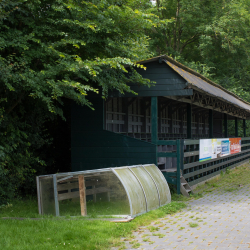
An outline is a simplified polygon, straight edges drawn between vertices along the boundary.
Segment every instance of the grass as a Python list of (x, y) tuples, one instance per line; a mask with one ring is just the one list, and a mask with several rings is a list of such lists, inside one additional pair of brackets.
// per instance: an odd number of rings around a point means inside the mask
[(233, 169), (225, 169), (220, 175), (209, 181), (208, 181), (204, 184), (200, 185), (195, 189), (195, 193), (201, 194), (204, 192), (211, 192), (217, 190), (225, 192), (231, 192), (236, 191), (240, 188), (242, 188), (239, 186), (249, 185), (250, 171), (250, 165), (248, 164), (244, 164), (243, 166), (237, 167)]
[[(26, 200), (18, 199), (11, 201), (9, 205), (0, 207), (0, 217), (14, 217), (37, 218), (43, 218), (40, 220), (4, 220), (0, 219), (0, 249), (7, 250), (30, 250), (34, 249), (38, 250), (57, 249), (74, 249), (100, 250), (110, 249), (113, 245), (124, 249), (124, 242), (121, 242), (120, 238), (126, 238), (132, 241), (132, 232), (137, 230), (142, 226), (148, 226), (151, 232), (160, 237), (157, 232), (160, 225), (155, 223), (159, 227), (149, 226), (152, 222), (169, 214), (173, 214), (179, 211), (186, 206), (183, 202), (192, 199), (197, 199), (201, 197), (203, 192), (215, 191), (226, 192), (233, 192), (244, 186), (249, 186), (250, 170), (249, 165), (245, 165), (229, 171), (229, 170), (214, 179), (199, 187), (195, 190), (195, 194), (187, 198), (181, 195), (172, 195), (173, 202), (167, 205), (140, 216), (128, 223), (115, 223), (107, 221), (97, 220), (88, 220), (83, 217), (76, 217), (72, 218), (68, 216), (59, 218), (51, 216), (42, 216), (38, 214), (37, 203), (36, 199), (31, 198)], [(88, 211), (95, 217), (95, 214), (107, 214), (110, 204), (103, 203), (102, 212), (100, 213), (100, 205), (88, 203), (89, 207)], [(76, 209), (66, 202), (63, 205), (65, 210), (64, 214), (67, 215), (69, 209)], [(124, 205), (111, 208), (121, 213), (124, 211)], [(207, 222), (202, 223), (201, 218), (190, 216), (196, 221), (206, 226)], [(138, 242), (134, 241), (132, 247), (136, 248), (140, 247)], [(190, 223), (189, 227), (198, 227), (198, 223)], [(168, 220), (170, 227), (163, 228), (166, 230), (171, 230), (171, 220)], [(145, 241), (149, 235), (145, 233)], [(150, 240), (149, 244), (155, 243)], [(185, 228), (181, 227), (178, 229), (182, 230)]]
[[(97, 215), (126, 215), (130, 213), (130, 209), (128, 201), (119, 201), (114, 202), (110, 201), (110, 202), (106, 201), (102, 201), (94, 202), (91, 200), (87, 202), (87, 207), (88, 215), (93, 217), (97, 217)], [(60, 205), (60, 215), (63, 216), (79, 216), (81, 215), (79, 198), (77, 201), (65, 200), (60, 202), (59, 207)]]
[[(29, 219), (23, 220), (0, 219), (0, 245), (2, 250), (23, 250), (34, 249), (38, 250), (57, 249), (86, 249), (90, 250), (99, 249), (109, 249), (113, 246), (117, 246), (123, 248), (124, 243), (120, 241), (121, 237), (125, 238), (129, 238), (133, 231), (137, 230), (140, 226), (148, 225), (158, 218), (162, 218), (168, 214), (173, 214), (178, 211), (187, 206), (181, 202), (173, 202), (160, 208), (139, 216), (129, 223), (117, 223), (99, 220), (88, 220), (83, 217), (73, 217), (75, 218), (65, 217), (57, 218), (50, 216), (44, 216), (38, 215), (36, 199), (29, 199), (25, 200), (13, 200), (10, 205), (0, 208), (0, 217), (14, 217), (37, 218), (43, 218), (40, 220), (33, 220)], [(135, 248), (139, 247), (138, 243), (135, 242), (133, 247)]]
[(198, 227), (199, 226), (198, 223), (196, 223), (191, 222), (190, 221), (189, 226), (193, 228), (195, 227)]

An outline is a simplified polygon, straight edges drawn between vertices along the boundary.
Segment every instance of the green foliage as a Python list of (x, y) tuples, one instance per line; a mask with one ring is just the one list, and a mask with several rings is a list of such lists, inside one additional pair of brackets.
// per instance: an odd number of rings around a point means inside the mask
[(159, 19), (155, 19), (154, 27), (145, 31), (150, 37), (150, 47), (155, 55), (167, 54), (175, 58), (179, 61), (232, 91), (244, 99), (250, 102), (249, 79), (249, 59), (250, 45), (249, 41), (250, 21), (250, 2), (245, 0), (233, 0), (225, 1), (221, 0), (217, 1), (211, 0), (202, 1), (190, 0), (157, 0), (155, 6), (150, 5), (145, 1), (135, 2), (133, 6), (141, 10), (159, 17)]
[(190, 221), (189, 226), (193, 228), (195, 227), (198, 227), (199, 226), (198, 223), (196, 223), (191, 222)]
[[(117, 90), (122, 93), (131, 91), (127, 84), (131, 82), (146, 85), (151, 83), (141, 77), (134, 69), (142, 66), (134, 62), (153, 56), (166, 53), (240, 96), (250, 102), (250, 63), (249, 59), (250, 45), (249, 41), (250, 23), (250, 2), (245, 0), (208, 0), (204, 1), (188, 0), (157, 0), (155, 6), (149, 0), (98, 0), (90, 1), (56, 0), (2, 0), (0, 4), (0, 194), (0, 204), (5, 203), (19, 191), (29, 193), (34, 187), (36, 174), (49, 173), (61, 170), (56, 161), (55, 144), (68, 144), (68, 138), (63, 143), (55, 134), (60, 132), (60, 126), (65, 118), (65, 109), (70, 105), (67, 99), (94, 109), (88, 98), (90, 93), (99, 94), (105, 99), (109, 90)], [(234, 134), (234, 124), (229, 122), (229, 134)], [(241, 137), (243, 132), (242, 126), (239, 126)], [(250, 124), (247, 123), (248, 128), (247, 132), (250, 133)]]
[(100, 93), (105, 98), (109, 89), (115, 89), (121, 92), (131, 91), (127, 84), (132, 81), (141, 84), (149, 84), (148, 80), (142, 78), (132, 67), (142, 67), (134, 62), (150, 55), (147, 49), (148, 39), (144, 31), (152, 26), (152, 15), (133, 10), (129, 7), (113, 0), (83, 1), (61, 0), (29, 0), (2, 0), (0, 6), (0, 108), (0, 203), (12, 198), (24, 183), (29, 192), (34, 185), (34, 174), (47, 172), (45, 165), (54, 166), (53, 160), (48, 159), (48, 150), (53, 140), (53, 136), (48, 128), (58, 123), (59, 116), (64, 119), (63, 111), (66, 98), (94, 109), (88, 99), (89, 92)]

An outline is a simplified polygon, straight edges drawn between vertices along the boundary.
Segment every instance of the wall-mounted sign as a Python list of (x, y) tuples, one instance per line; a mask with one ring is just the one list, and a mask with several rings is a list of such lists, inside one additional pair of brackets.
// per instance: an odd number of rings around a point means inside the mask
[(224, 138), (222, 139), (201, 139), (200, 141), (199, 160), (200, 162), (208, 160), (213, 159), (232, 154), (236, 153), (241, 152), (241, 138)]
[(231, 154), (232, 154), (236, 153), (241, 152), (241, 138), (230, 138), (230, 146)]

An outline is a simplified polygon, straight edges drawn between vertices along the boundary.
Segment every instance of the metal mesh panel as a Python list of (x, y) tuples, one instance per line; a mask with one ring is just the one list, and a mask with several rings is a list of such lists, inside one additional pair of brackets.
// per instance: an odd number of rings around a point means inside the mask
[(153, 164), (151, 165), (144, 165), (144, 167), (151, 175), (155, 181), (157, 185), (160, 197), (160, 205), (164, 205), (170, 202), (171, 202), (171, 196), (169, 188), (165, 178), (164, 177), (158, 168)]

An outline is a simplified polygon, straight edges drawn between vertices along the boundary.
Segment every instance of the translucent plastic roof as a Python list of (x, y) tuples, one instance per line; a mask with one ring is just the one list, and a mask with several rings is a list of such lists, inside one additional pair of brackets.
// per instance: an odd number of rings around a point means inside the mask
[(40, 214), (50, 214), (58, 216), (63, 215), (71, 215), (69, 216), (84, 215), (129, 216), (134, 217), (171, 202), (171, 197), (168, 185), (160, 170), (153, 164), (149, 165), (139, 165), (126, 167), (110, 168), (76, 172), (62, 173), (51, 175), (37, 176), (37, 182), (38, 204)]

